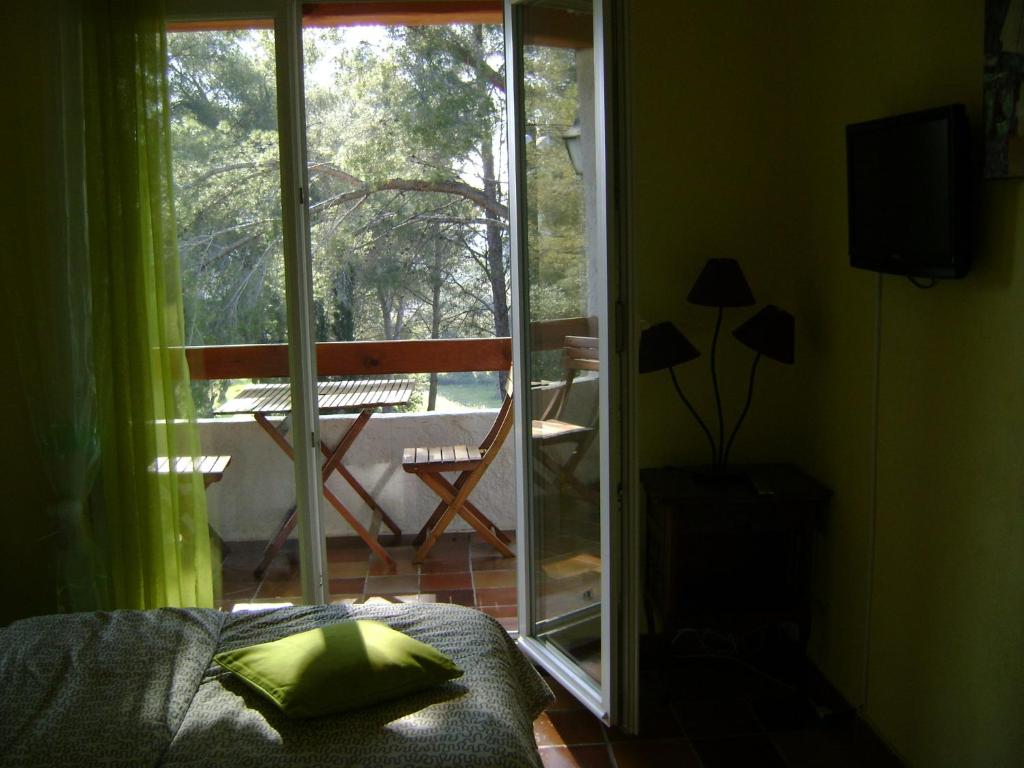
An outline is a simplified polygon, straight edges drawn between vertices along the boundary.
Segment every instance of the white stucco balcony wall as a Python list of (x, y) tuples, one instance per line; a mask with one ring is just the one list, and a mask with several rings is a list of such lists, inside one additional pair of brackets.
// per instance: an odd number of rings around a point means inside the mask
[[(222, 480), (207, 491), (211, 515), (222, 538), (228, 541), (262, 541), (271, 537), (295, 499), (292, 462), (251, 417), (243, 416), (200, 421), (201, 448), (205, 454), (232, 455), (232, 461)], [(439, 500), (421, 481), (401, 469), (402, 455), (405, 447), (446, 445), (455, 443), (478, 444), (494, 421), (495, 410), (441, 414), (374, 414), (345, 457), (344, 464), (405, 533), (416, 533)], [(515, 528), (513, 442), (508, 439), (473, 495), (474, 502), (502, 528)], [(336, 472), (327, 484), (363, 525), (370, 525), (371, 511)], [(334, 446), (356, 418), (354, 414), (321, 418), (321, 436), (328, 445)], [(324, 517), (328, 536), (352, 535), (353, 531), (332, 506), (324, 502)], [(450, 530), (469, 530), (461, 518), (450, 525)]]
[[(202, 453), (233, 457), (222, 480), (206, 490), (212, 525), (225, 541), (268, 541), (295, 500), (293, 462), (249, 415), (199, 420)], [(494, 422), (496, 409), (450, 413), (374, 414), (347, 454), (343, 462), (405, 533), (417, 533), (439, 500), (416, 476), (403, 472), (401, 464), (405, 447), (479, 443)], [(510, 436), (472, 495), (472, 501), (502, 529), (516, 528), (514, 456), (514, 439)], [(563, 419), (589, 419), (597, 382), (593, 379), (577, 380)], [(371, 523), (371, 511), (336, 472), (329, 481), (329, 486), (365, 527)], [(322, 416), (321, 436), (330, 447), (337, 443), (357, 416), (353, 415)], [(348, 536), (354, 533), (337, 511), (325, 501), (323, 513), (328, 536)], [(583, 462), (577, 475), (589, 481), (595, 478), (596, 456)], [(556, 388), (534, 390), (536, 414)], [(447, 528), (451, 531), (471, 530), (460, 517)]]

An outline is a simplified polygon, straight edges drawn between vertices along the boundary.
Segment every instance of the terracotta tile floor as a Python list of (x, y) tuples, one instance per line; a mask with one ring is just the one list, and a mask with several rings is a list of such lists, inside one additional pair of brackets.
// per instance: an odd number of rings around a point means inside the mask
[[(388, 545), (387, 550), (397, 564), (393, 573), (356, 537), (329, 538), (327, 542), (327, 554), (330, 597), (331, 601), (362, 602), (372, 599), (407, 602), (447, 602), (476, 607), (492, 616), (508, 629), (517, 629), (515, 558), (504, 558), (474, 533), (453, 533), (442, 536), (422, 565), (413, 563), (414, 549), (405, 537), (400, 545)], [(230, 542), (222, 566), (222, 607), (229, 609), (239, 602), (302, 602), (296, 542), (288, 542), (259, 581), (252, 573), (262, 554), (263, 544), (258, 542)], [(515, 532), (508, 532), (514, 542)]]
[[(533, 726), (543, 765), (549, 768), (632, 768), (636, 766), (671, 766), (675, 768), (896, 768), (901, 764), (853, 714), (835, 715), (822, 720), (809, 701), (778, 680), (800, 678), (800, 671), (792, 667), (773, 679), (749, 663), (728, 659), (675, 655), (646, 651), (640, 657), (646, 661), (641, 676), (641, 734), (629, 735), (604, 726), (553, 680), (548, 679), (557, 699)], [(509, 629), (516, 629), (515, 558), (503, 558), (474, 534), (446, 534), (421, 566), (412, 562), (413, 549), (409, 543), (388, 547), (398, 566), (391, 574), (357, 538), (328, 539), (327, 547), (331, 600), (357, 602), (378, 599), (407, 602), (450, 602), (480, 608)], [(296, 549), (290, 541), (260, 581), (252, 575), (262, 551), (261, 543), (230, 543), (223, 564), (222, 606), (228, 610), (237, 602), (301, 602)]]

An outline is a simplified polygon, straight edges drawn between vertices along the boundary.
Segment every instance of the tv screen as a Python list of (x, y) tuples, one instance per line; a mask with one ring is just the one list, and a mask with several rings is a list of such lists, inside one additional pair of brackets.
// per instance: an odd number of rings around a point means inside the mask
[(950, 106), (850, 125), (846, 129), (850, 265), (881, 272), (930, 277), (963, 277), (970, 263), (969, 217), (969, 134), (963, 105)]

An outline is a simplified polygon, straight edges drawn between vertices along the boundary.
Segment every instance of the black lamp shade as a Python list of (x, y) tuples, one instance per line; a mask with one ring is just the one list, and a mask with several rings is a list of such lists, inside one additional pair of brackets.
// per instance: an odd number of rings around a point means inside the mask
[(696, 359), (701, 354), (672, 322), (665, 321), (652, 326), (641, 333), (639, 353), (639, 369), (641, 374), (664, 369)]
[(753, 294), (737, 261), (733, 259), (709, 259), (686, 299), (690, 303), (704, 306), (721, 307), (731, 307), (750, 306), (756, 303)]
[(775, 360), (787, 364), (794, 364), (795, 321), (793, 315), (773, 305), (767, 305), (735, 330), (733, 334), (736, 339), (749, 348)]

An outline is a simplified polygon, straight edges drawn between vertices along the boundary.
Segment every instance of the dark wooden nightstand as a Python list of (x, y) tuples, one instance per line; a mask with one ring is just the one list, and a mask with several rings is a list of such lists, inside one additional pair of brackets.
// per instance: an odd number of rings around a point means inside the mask
[(659, 615), (667, 634), (684, 627), (743, 631), (767, 624), (794, 622), (802, 645), (806, 645), (810, 629), (810, 556), (814, 523), (830, 497), (830, 491), (791, 464), (760, 464), (729, 468), (739, 478), (728, 484), (709, 479), (707, 467), (669, 467), (642, 470), (640, 475), (646, 494), (646, 588), (648, 603)]

